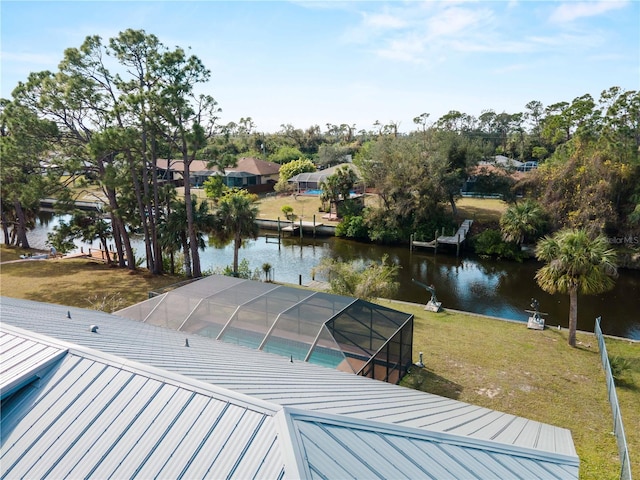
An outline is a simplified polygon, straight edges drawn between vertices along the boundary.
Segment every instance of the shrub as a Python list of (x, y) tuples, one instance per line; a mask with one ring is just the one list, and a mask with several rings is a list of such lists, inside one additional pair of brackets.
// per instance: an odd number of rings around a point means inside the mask
[(260, 271), (257, 269), (252, 272), (250, 268), (249, 263), (247, 259), (242, 259), (239, 263), (238, 270), (235, 274), (233, 270), (233, 265), (228, 265), (224, 267), (217, 267), (213, 270), (213, 274), (217, 274), (245, 279), (254, 280), (260, 280)]
[(289, 205), (283, 205), (281, 209), (282, 212), (286, 217), (288, 220), (293, 213), (294, 209)]
[(609, 356), (609, 361), (612, 375), (615, 381), (615, 382), (619, 382), (625, 374), (625, 373), (631, 369), (631, 364), (627, 358), (615, 355), (617, 356)]
[(518, 261), (522, 261), (525, 256), (518, 245), (512, 242), (505, 242), (502, 238), (501, 232), (494, 229), (487, 229), (475, 237), (473, 241), (473, 248), (478, 255), (491, 256), (499, 258), (509, 259)]
[(341, 223), (336, 226), (336, 236), (357, 239), (368, 239), (368, 230), (364, 218), (361, 216), (348, 216), (343, 219)]

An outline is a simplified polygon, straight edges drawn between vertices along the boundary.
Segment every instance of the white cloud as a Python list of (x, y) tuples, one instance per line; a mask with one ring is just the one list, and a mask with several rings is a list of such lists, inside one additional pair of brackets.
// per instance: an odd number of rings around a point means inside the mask
[(556, 8), (551, 14), (550, 21), (556, 23), (561, 23), (570, 22), (579, 18), (597, 16), (609, 11), (626, 7), (630, 2), (627, 0), (604, 0), (596, 2), (570, 2), (564, 3)]
[(392, 40), (383, 48), (378, 49), (376, 53), (381, 57), (408, 62), (419, 63), (423, 61), (424, 50), (424, 45), (421, 39), (408, 36), (401, 39)]
[(459, 35), (465, 35), (482, 25), (487, 25), (493, 16), (491, 11), (487, 9), (474, 10), (463, 8), (454, 8), (445, 9), (428, 19), (427, 23), (429, 39)]
[(370, 27), (378, 29), (397, 29), (406, 26), (406, 22), (398, 16), (393, 15), (389, 13), (382, 13), (378, 14), (364, 14), (364, 23), (366, 27)]

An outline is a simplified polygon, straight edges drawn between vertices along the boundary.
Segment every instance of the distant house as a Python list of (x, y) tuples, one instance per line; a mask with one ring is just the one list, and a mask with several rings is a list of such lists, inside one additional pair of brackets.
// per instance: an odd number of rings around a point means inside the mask
[[(245, 188), (256, 193), (259, 191), (271, 191), (279, 178), (280, 165), (272, 162), (265, 161), (251, 157), (243, 157), (238, 160), (236, 167), (232, 167), (225, 169), (225, 184), (230, 187), (240, 187)], [(259, 188), (261, 186), (267, 186), (267, 190)]]
[[(514, 183), (525, 177), (525, 173), (537, 168), (537, 162), (522, 162), (500, 155), (496, 155), (493, 161), (483, 161), (478, 163), (478, 165), (468, 170), (468, 176), (461, 189), (461, 195), (466, 196), (497, 197), (502, 197), (501, 193), (491, 190), (491, 186), (495, 186), (510, 182)], [(499, 181), (500, 177), (505, 181)]]
[[(224, 183), (229, 187), (245, 188), (253, 193), (271, 192), (279, 177), (280, 165), (251, 157), (241, 157), (235, 167), (229, 167), (221, 171), (217, 169), (207, 169), (207, 161), (195, 160), (190, 164), (190, 185), (196, 187), (201, 187), (208, 178), (214, 175), (219, 175), (223, 176)], [(180, 160), (169, 160), (159, 159), (157, 164), (161, 177), (175, 182), (182, 185), (184, 181), (184, 163)]]
[[(345, 163), (338, 165), (314, 172), (307, 172), (296, 175), (288, 179), (288, 183), (295, 186), (299, 194), (300, 193), (304, 193), (310, 190), (313, 191), (321, 189), (321, 184), (330, 176), (336, 173), (338, 169), (344, 166), (348, 166), (350, 168), (358, 175), (356, 167), (349, 163)], [(364, 188), (364, 184), (356, 184), (356, 193), (362, 193)]]
[(524, 163), (520, 161), (513, 159), (507, 157), (502, 155), (495, 155), (493, 162), (480, 162), (479, 164), (480, 166), (487, 165), (492, 165), (500, 167), (507, 169), (516, 169), (516, 170), (524, 165)]

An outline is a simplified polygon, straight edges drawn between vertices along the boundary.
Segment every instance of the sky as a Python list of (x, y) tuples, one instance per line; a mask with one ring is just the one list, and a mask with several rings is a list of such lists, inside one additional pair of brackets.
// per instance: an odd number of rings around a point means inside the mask
[(251, 117), (257, 131), (274, 134), (287, 124), (297, 128), (346, 124), (370, 131), (376, 122), (399, 124), (401, 132), (415, 129), (414, 118), (427, 112), (432, 122), (453, 109), (476, 117), (486, 110), (511, 113), (523, 112), (527, 103), (535, 99), (545, 106), (590, 94), (597, 99), (602, 91), (617, 85), (625, 90), (640, 90), (640, 0), (573, 1), (451, 1), (204, 1), (0, 1), (0, 53), (1, 97), (9, 98), (14, 87), (33, 71), (56, 70), (66, 48), (79, 47), (87, 35), (100, 35), (105, 42), (127, 28), (146, 30), (167, 46), (189, 48), (211, 71), (211, 80), (199, 90), (214, 97), (222, 110), (220, 124)]

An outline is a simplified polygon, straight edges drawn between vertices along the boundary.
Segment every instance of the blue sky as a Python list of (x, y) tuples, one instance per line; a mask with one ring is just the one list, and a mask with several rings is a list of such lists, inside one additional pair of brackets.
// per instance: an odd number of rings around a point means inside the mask
[(434, 121), (452, 109), (476, 116), (486, 109), (510, 113), (524, 111), (527, 102), (539, 99), (545, 106), (589, 93), (597, 98), (601, 91), (617, 85), (627, 90), (640, 90), (640, 1), (573, 1), (289, 1), (105, 2), (1, 1), (1, 97), (9, 97), (12, 89), (32, 71), (55, 70), (65, 48), (79, 47), (87, 35), (99, 35), (105, 40), (128, 28), (142, 29), (157, 36), (164, 45), (190, 47), (212, 73), (211, 81), (201, 89), (215, 98), (222, 109), (221, 123), (236, 122), (242, 117), (251, 117), (258, 131), (276, 132), (283, 123), (304, 129), (317, 124), (325, 131), (327, 123), (355, 125), (357, 129), (371, 129), (375, 121), (399, 123), (404, 132), (415, 128), (412, 119), (426, 111)]

